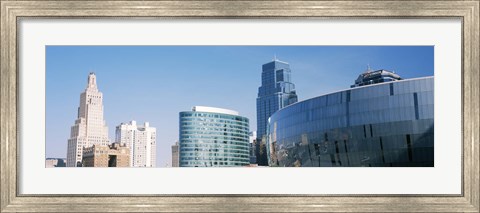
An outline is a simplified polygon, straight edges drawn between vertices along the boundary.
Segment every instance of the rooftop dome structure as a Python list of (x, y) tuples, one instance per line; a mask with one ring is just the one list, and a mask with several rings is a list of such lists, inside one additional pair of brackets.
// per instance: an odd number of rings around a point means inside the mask
[(378, 70), (371, 70), (370, 67), (364, 73), (360, 74), (353, 85), (351, 85), (351, 88), (357, 87), (374, 84), (379, 83), (395, 81), (402, 80), (402, 78), (398, 75), (391, 71), (386, 70), (382, 69)]

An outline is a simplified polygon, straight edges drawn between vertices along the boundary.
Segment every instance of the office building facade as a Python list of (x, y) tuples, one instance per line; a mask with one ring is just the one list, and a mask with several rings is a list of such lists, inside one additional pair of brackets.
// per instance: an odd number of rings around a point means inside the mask
[(123, 123), (116, 127), (116, 142), (121, 144), (125, 144), (130, 150), (130, 167), (156, 167), (156, 128), (150, 126), (148, 122), (145, 122), (143, 126), (137, 125), (136, 121), (131, 121), (128, 123)]
[(177, 142), (179, 141), (175, 142), (175, 144), (171, 146), (172, 154), (172, 162), (171, 166), (174, 167), (179, 167), (179, 142)]
[(274, 61), (267, 63), (262, 66), (262, 85), (258, 88), (257, 107), (257, 136), (260, 138), (266, 134), (266, 129), (268, 118), (275, 112), (280, 109), (293, 103), (297, 102), (297, 97), (295, 89), (295, 85), (291, 82), (291, 72), (289, 63), (274, 59)]
[[(403, 80), (398, 79), (382, 81), (375, 83), (370, 82), (371, 79), (365, 78), (365, 82), (357, 82), (353, 88), (320, 96), (294, 104), (278, 111), (270, 117), (268, 129), (268, 149), (270, 166), (289, 167), (334, 167), (338, 166), (355, 167), (412, 167), (416, 166), (427, 167), (434, 167), (434, 76)], [(382, 70), (382, 74), (390, 75), (388, 71)]]
[(108, 138), (108, 128), (103, 117), (103, 94), (98, 89), (96, 81), (96, 75), (93, 73), (89, 73), (87, 81), (87, 87), (84, 92), (80, 96), (80, 104), (77, 113), (77, 118), (74, 125), (71, 128), (70, 140), (68, 138), (67, 157), (67, 167), (76, 167), (82, 165), (83, 148), (95, 145), (107, 146), (110, 142)]
[(258, 90), (258, 94), (256, 106), (257, 114), (257, 142), (256, 146), (257, 154), (257, 161), (259, 165), (267, 165), (267, 160), (265, 146), (265, 138), (268, 119), (275, 112), (289, 105), (294, 103), (298, 100), (294, 84), (292, 83), (290, 65), (286, 62), (275, 59), (271, 62), (267, 63), (262, 66), (262, 74), (261, 81), (262, 83)]
[(227, 167), (244, 166), (249, 164), (249, 122), (248, 118), (241, 116), (235, 111), (225, 109), (210, 107), (194, 106), (191, 111), (179, 112), (180, 127), (179, 130), (179, 150), (180, 167)]
[(107, 146), (101, 145), (94, 145), (90, 147), (83, 148), (83, 159), (82, 161), (83, 167), (130, 167), (130, 150), (125, 144), (113, 143)]

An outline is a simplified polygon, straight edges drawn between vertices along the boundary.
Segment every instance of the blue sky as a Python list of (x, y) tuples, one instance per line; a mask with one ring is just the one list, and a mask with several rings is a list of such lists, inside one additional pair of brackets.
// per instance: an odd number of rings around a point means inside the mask
[(199, 105), (232, 109), (249, 118), (251, 131), (256, 130), (256, 99), (261, 80), (261, 65), (272, 61), (275, 54), (279, 60), (288, 62), (292, 71), (292, 78), (300, 101), (331, 92), (348, 88), (360, 74), (366, 70), (368, 63), (372, 69), (383, 69), (392, 70), (404, 78), (430, 76), (434, 75), (434, 46), (429, 46), (46, 46), (46, 157), (58, 157), (65, 158), (70, 129), (76, 119), (80, 93), (86, 88), (88, 72), (96, 72), (98, 88), (104, 94), (104, 117), (109, 128), (109, 137), (113, 143), (115, 135), (115, 127), (121, 123), (135, 120), (140, 123), (147, 121), (152, 126), (157, 128), (157, 167), (164, 167), (171, 159), (171, 145), (178, 140), (178, 112), (190, 110), (192, 106)]

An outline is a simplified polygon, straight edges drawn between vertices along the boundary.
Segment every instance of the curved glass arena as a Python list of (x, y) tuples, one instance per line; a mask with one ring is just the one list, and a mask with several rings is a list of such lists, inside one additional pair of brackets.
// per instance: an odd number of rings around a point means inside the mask
[(434, 76), (428, 77), (404, 80), (390, 79), (377, 83), (369, 80), (372, 84), (365, 82), (364, 86), (357, 84), (352, 86), (353, 88), (317, 97), (293, 104), (276, 112), (270, 117), (268, 127), (268, 139), (269, 165), (283, 167), (363, 167), (412, 167), (417, 166), (430, 167), (434, 166)]
[(179, 116), (180, 122), (179, 146), (180, 167), (225, 167), (244, 166), (249, 164), (249, 122), (248, 118), (240, 116), (235, 111), (217, 108), (196, 106), (190, 111), (180, 112)]

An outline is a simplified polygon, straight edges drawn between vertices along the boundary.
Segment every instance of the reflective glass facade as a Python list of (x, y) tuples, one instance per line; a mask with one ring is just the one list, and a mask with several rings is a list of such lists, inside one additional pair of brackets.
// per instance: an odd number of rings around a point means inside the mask
[(180, 167), (224, 167), (243, 166), (249, 164), (249, 119), (241, 116), (220, 113), (193, 111), (179, 112), (180, 129), (179, 140), (180, 138), (179, 149)]
[(295, 90), (295, 85), (291, 81), (291, 72), (289, 64), (275, 59), (274, 61), (267, 63), (262, 66), (262, 85), (258, 88), (257, 107), (257, 134), (258, 138), (262, 138), (262, 136), (266, 134), (266, 130), (268, 119), (273, 113), (280, 109), (293, 103), (297, 102), (297, 96)]
[(268, 147), (269, 166), (292, 167), (298, 166), (307, 167), (334, 167), (338, 166), (357, 167), (363, 166), (380, 167), (403, 166), (409, 167), (418, 166), (434, 167), (434, 76), (422, 78), (402, 80), (357, 87), (317, 97), (291, 105), (274, 113), (270, 118), (268, 128)]

